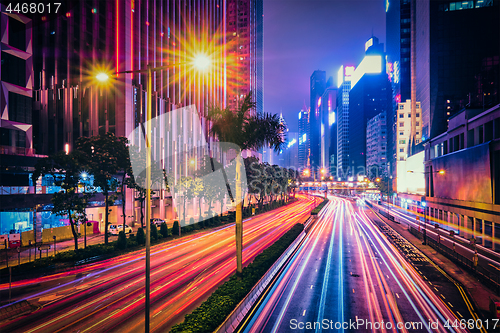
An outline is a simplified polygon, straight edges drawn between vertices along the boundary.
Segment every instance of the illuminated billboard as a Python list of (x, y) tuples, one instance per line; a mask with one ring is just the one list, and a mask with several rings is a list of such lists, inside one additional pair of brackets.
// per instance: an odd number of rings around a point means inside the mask
[(343, 65), (342, 65), (339, 70), (337, 76), (338, 74), (338, 88), (341, 86), (344, 81), (351, 81), (351, 76), (354, 74), (355, 70), (355, 66), (346, 66), (345, 69)]
[(365, 74), (377, 74), (382, 72), (382, 56), (378, 55), (371, 55), (369, 56), (365, 56), (361, 63), (355, 70), (352, 76), (351, 81), (351, 88), (353, 88), (356, 84), (362, 77)]

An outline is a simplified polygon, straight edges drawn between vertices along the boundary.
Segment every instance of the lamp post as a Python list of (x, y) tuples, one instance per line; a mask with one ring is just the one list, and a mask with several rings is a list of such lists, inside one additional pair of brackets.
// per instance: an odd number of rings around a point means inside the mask
[(421, 204), (424, 210), (424, 223), (423, 236), (423, 240), (422, 244), (425, 245), (426, 245), (426, 233), (427, 215), (426, 213), (427, 205), (426, 201), (422, 201)]
[[(118, 72), (115, 74), (146, 74), (147, 90), (146, 117), (145, 139), (146, 145), (146, 230), (146, 243), (145, 266), (145, 332), (148, 333), (150, 324), (150, 228), (151, 206), (151, 144), (152, 144), (150, 135), (151, 131), (152, 101), (153, 90), (152, 79), (153, 72), (169, 69), (173, 68), (173, 67), (185, 64), (186, 63), (176, 63), (168, 65), (162, 66), (152, 68), (151, 64), (147, 64), (147, 69), (141, 70), (135, 70)], [(202, 54), (200, 54), (194, 58), (192, 63), (193, 67), (203, 70), (209, 66), (211, 62), (209, 58)], [(108, 81), (109, 77), (106, 73), (100, 73), (96, 75), (96, 79), (102, 82)]]

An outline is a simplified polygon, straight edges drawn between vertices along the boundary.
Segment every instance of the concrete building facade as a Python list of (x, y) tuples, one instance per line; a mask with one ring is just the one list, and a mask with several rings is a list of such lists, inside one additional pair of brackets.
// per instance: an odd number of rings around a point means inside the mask
[(477, 243), (500, 251), (500, 243), (498, 239), (500, 235), (500, 104), (487, 110), (477, 109), (465, 109), (450, 118), (447, 131), (424, 143), (425, 151), (425, 193), (429, 211), (429, 216), (439, 219), (450, 225), (466, 238), (476, 238)]

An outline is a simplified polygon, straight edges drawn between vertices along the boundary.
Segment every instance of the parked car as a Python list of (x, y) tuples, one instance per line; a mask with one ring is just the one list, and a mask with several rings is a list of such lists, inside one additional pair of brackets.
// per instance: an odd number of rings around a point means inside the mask
[[(109, 224), (108, 232), (112, 235), (118, 235), (120, 231), (124, 230), (123, 229), (123, 225), (121, 224), (115, 225), (117, 224), (111, 224), (110, 226)], [(131, 233), (133, 232), (132, 228), (127, 225), (125, 225), (125, 233)]]
[(163, 222), (167, 222), (165, 220), (158, 218), (154, 218), (150, 219), (151, 224), (156, 224), (154, 225), (160, 226)]

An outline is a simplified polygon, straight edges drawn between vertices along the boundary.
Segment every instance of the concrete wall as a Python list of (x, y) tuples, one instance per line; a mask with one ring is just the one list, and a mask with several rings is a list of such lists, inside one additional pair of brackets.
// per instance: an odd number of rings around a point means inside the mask
[(35, 238), (34, 231), (32, 230), (28, 231), (26, 231), (21, 233), (21, 246), (27, 246), (29, 245), (29, 241), (31, 241), (32, 244), (35, 244)]
[(73, 235), (71, 230), (71, 226), (62, 226), (62, 227), (43, 229), (42, 234), (42, 241), (44, 244), (53, 242), (53, 236), (56, 236), (56, 241), (64, 240), (73, 239)]

